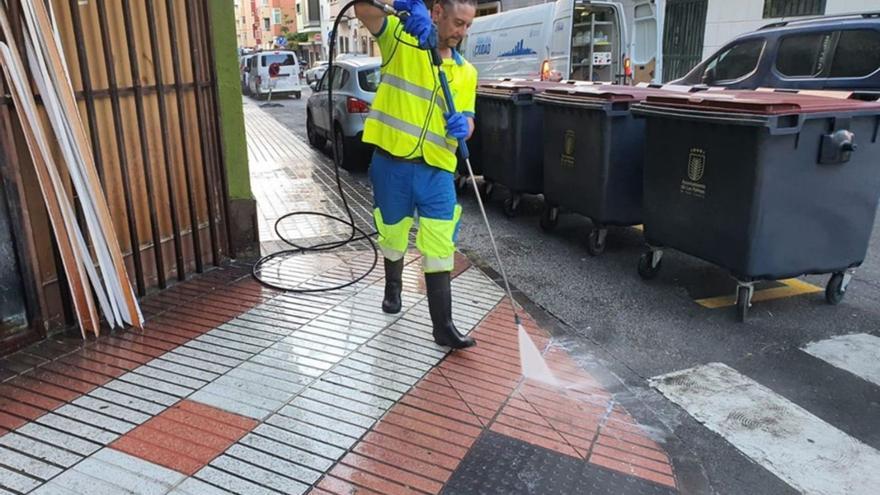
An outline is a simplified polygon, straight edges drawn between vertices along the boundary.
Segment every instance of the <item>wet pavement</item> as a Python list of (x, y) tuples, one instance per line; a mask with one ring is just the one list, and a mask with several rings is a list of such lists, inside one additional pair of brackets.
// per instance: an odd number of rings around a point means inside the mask
[[(0, 361), (0, 494), (272, 494), (595, 493), (676, 493), (680, 475), (661, 423), (624, 389), (620, 380), (582, 353), (572, 353), (559, 333), (561, 326), (519, 291), (516, 297), (525, 308), (524, 325), (562, 385), (554, 387), (522, 379), (513, 313), (491, 268), (483, 269), (458, 255), (453, 286), (454, 319), (459, 329), (476, 337), (477, 347), (452, 353), (433, 343), (418, 253), (410, 252), (404, 273), (403, 309), (399, 315), (385, 315), (380, 308), (384, 282), (378, 269), (356, 284), (332, 292), (296, 293), (265, 289), (250, 277), (250, 265), (239, 261), (208, 272), (141, 301), (147, 322), (143, 332), (124, 331), (85, 342), (60, 335)], [(315, 210), (334, 215), (343, 214), (329, 160), (251, 101), (245, 101), (253, 189), (258, 200), (264, 253), (283, 248), (272, 228), (275, 220), (290, 210)], [(296, 254), (265, 266), (262, 275), (298, 289), (318, 289), (341, 283), (369, 269), (375, 255), (364, 240), (329, 253)], [(311, 217), (299, 216), (286, 219), (278, 231), (307, 246), (346, 236), (344, 227)], [(370, 193), (363, 180), (343, 172), (355, 220), (369, 230)]]

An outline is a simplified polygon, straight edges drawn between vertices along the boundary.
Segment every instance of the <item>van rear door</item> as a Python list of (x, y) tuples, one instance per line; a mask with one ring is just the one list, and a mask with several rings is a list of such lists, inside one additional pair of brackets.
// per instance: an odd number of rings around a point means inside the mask
[(275, 51), (271, 52), (265, 52), (263, 56), (264, 58), (263, 65), (268, 68), (274, 63), (280, 64), (280, 69), (278, 77), (274, 78), (274, 91), (296, 91), (301, 90), (299, 76), (299, 65), (295, 53), (290, 51)]
[(550, 48), (552, 70), (556, 71), (564, 78), (600, 82), (621, 83), (625, 81), (624, 72), (624, 63), (628, 40), (623, 7), (621, 3), (617, 2), (582, 0), (558, 0), (556, 4)]

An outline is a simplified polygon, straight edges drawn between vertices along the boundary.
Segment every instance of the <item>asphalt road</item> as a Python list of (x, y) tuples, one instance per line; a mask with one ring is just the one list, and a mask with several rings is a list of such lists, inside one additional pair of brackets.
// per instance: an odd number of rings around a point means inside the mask
[[(637, 261), (645, 246), (640, 231), (630, 228), (610, 229), (605, 254), (592, 258), (583, 244), (591, 222), (574, 214), (562, 215), (555, 231), (547, 233), (538, 228), (542, 199), (527, 196), (517, 217), (508, 219), (501, 211), (506, 190), (498, 189), (486, 207), (511, 283), (552, 317), (556, 324), (559, 341), (578, 356), (583, 364), (614, 389), (617, 398), (643, 423), (656, 426), (656, 435), (667, 443), (683, 493), (777, 494), (798, 493), (791, 486), (745, 455), (648, 385), (650, 377), (718, 361), (735, 369), (836, 428), (877, 450), (880, 444), (880, 387), (800, 351), (808, 343), (855, 332), (880, 335), (880, 248), (875, 234), (863, 265), (858, 270), (841, 305), (826, 305), (822, 291), (755, 303), (745, 323), (736, 323), (732, 306), (710, 310), (696, 303), (695, 298), (733, 294), (735, 287), (724, 270), (674, 251), (667, 251), (658, 278), (646, 283), (636, 272)], [(472, 193), (468, 191), (459, 198), (465, 208), (458, 247), (478, 262), (497, 271), (498, 267)], [(266, 109), (281, 123), (305, 139), (304, 100), (282, 100), (283, 107)], [(824, 289), (828, 276), (809, 276), (800, 280)], [(355, 175), (366, 182), (366, 174)]]

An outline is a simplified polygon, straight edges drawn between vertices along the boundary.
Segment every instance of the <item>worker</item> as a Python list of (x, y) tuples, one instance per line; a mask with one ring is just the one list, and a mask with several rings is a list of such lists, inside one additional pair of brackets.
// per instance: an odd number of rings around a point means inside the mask
[[(386, 282), (382, 308), (387, 314), (401, 311), (402, 272), (414, 215), (418, 213), (419, 223), (416, 246), (421, 252), (434, 340), (438, 345), (459, 349), (475, 345), (474, 339), (459, 332), (452, 321), (451, 273), (454, 267), (455, 244), (461, 213), (454, 186), (454, 173), (457, 167), (457, 144), (459, 139), (468, 139), (473, 132), (477, 77), (476, 69), (456, 50), (475, 17), (477, 0), (436, 0), (430, 11), (421, 0), (397, 0), (392, 4), (396, 11), (409, 13), (405, 20), (386, 15), (382, 10), (368, 3), (358, 3), (355, 7), (357, 17), (376, 38), (382, 55), (381, 81), (364, 128), (363, 141), (376, 146), (369, 171), (374, 195), (374, 219), (378, 233), (378, 243), (383, 252)], [(438, 76), (429, 50), (435, 42), (442, 59), (442, 69), (447, 75), (454, 100), (455, 114), (448, 111)]]

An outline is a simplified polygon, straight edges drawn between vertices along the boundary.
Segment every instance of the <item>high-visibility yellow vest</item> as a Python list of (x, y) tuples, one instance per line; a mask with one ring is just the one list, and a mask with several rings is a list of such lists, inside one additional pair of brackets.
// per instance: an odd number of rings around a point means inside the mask
[[(387, 16), (383, 28), (376, 36), (382, 55), (381, 81), (364, 128), (363, 141), (377, 146), (394, 156), (407, 159), (421, 158), (428, 164), (451, 172), (455, 171), (457, 164), (457, 140), (446, 135), (446, 104), (437, 74), (437, 69), (432, 65), (430, 53), (417, 47), (417, 40), (403, 31), (403, 25), (397, 17)], [(452, 59), (444, 59), (442, 67), (448, 78), (456, 109), (468, 116), (474, 117), (477, 80), (477, 70), (454, 50)]]

